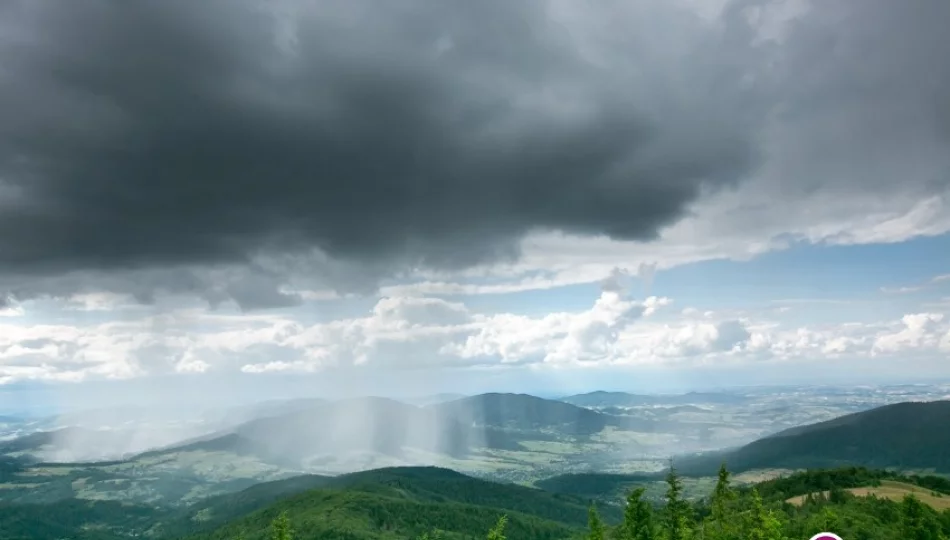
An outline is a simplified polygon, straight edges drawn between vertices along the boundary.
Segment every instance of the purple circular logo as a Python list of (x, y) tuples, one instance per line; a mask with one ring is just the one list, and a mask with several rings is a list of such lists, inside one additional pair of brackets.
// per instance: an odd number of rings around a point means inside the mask
[(827, 532), (822, 532), (817, 534), (810, 538), (810, 540), (843, 540), (839, 536), (833, 533)]

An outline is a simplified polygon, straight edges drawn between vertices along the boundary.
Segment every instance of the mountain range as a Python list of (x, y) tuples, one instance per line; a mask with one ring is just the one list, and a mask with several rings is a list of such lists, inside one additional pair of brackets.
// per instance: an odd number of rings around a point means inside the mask
[[(234, 411), (232, 426), (117, 460), (86, 463), (41, 463), (37, 456), (68, 455), (68, 445), (119, 442), (134, 432), (73, 427), (31, 434), (0, 443), (0, 537), (9, 538), (26, 522), (44, 538), (111, 538), (139, 533), (157, 537), (232, 538), (239, 530), (262, 531), (280, 508), (305, 521), (319, 517), (320, 523), (310, 525), (329, 537), (360, 529), (355, 538), (381, 538), (379, 531), (417, 531), (420, 522), (450, 525), (456, 533), (486, 529), (503, 509), (510, 516), (512, 528), (531, 538), (563, 538), (578, 535), (586, 519), (586, 500), (614, 501), (633, 486), (647, 486), (650, 501), (662, 497), (663, 461), (636, 458), (636, 452), (654, 439), (695, 440), (729, 422), (720, 419), (761, 403), (759, 410), (785, 412), (785, 405), (746, 398), (696, 397), (692, 404), (677, 403), (681, 398), (635, 406), (638, 396), (596, 392), (578, 400), (597, 404), (589, 407), (523, 394), (492, 394), (431, 400), (420, 406), (385, 398), (268, 402)], [(724, 450), (677, 453), (674, 462), (688, 493), (702, 493), (722, 462), (751, 481), (807, 468), (862, 466), (917, 472), (950, 473), (950, 401), (896, 403), (766, 434), (748, 443)], [(109, 532), (101, 537), (73, 534), (92, 522)], [(378, 463), (419, 464), (415, 467), (381, 467)], [(603, 508), (604, 515), (616, 519), (618, 508)], [(504, 481), (499, 485), (476, 477)]]
[(849, 465), (910, 470), (930, 470), (947, 473), (950, 467), (950, 401), (908, 402), (884, 406), (867, 411), (850, 414), (824, 422), (788, 429), (753, 442), (738, 449), (680, 460), (680, 469), (691, 474), (707, 474), (725, 460), (733, 470), (740, 471), (769, 467), (791, 469), (829, 467)]
[[(697, 405), (672, 405), (692, 398), (694, 403), (742, 403), (745, 397), (714, 394), (687, 394), (680, 396), (642, 396), (612, 392), (596, 392), (554, 400), (523, 394), (492, 393), (438, 401), (420, 407), (387, 398), (362, 398), (336, 401), (302, 400), (266, 403), (234, 413), (251, 419), (231, 427), (137, 455), (151, 457), (190, 451), (225, 452), (296, 470), (318, 469), (320, 461), (340, 455), (372, 454), (410, 461), (425, 461), (425, 455), (464, 460), (490, 451), (525, 452), (555, 444), (589, 445), (583, 449), (587, 454), (608, 452), (612, 447), (637, 448), (637, 438), (662, 433), (698, 438), (714, 424), (708, 421), (690, 421), (688, 415), (703, 408)], [(854, 463), (871, 466), (950, 470), (950, 458), (933, 449), (950, 447), (950, 404), (950, 400), (925, 403), (900, 403), (845, 415), (827, 421), (781, 430), (738, 448), (687, 455), (678, 460), (684, 473), (705, 473), (724, 458), (737, 471), (766, 467), (796, 468)], [(0, 454), (19, 457), (56, 455), (60, 446), (97, 440), (104, 444), (124, 436), (122, 430), (98, 431), (78, 427), (49, 432), (38, 432), (0, 443)], [(596, 403), (609, 409), (642, 402), (665, 403), (687, 419), (675, 421), (642, 415), (615, 414), (576, 405), (569, 402)]]

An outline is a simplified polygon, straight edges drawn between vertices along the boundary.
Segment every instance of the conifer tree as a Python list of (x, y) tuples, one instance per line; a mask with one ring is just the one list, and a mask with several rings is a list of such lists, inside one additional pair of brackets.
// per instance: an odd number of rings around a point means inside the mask
[(605, 530), (604, 525), (600, 518), (595, 505), (591, 504), (588, 514), (588, 523), (589, 529), (588, 536), (588, 540), (605, 540)]
[(757, 490), (753, 487), (751, 501), (751, 508), (748, 513), (745, 536), (749, 540), (784, 540), (781, 522), (774, 515), (771, 511), (765, 509), (761, 498)]
[(496, 524), (489, 532), (487, 536), (487, 540), (506, 540), (506, 537), (504, 533), (508, 520), (507, 515), (502, 515), (499, 519)]
[(286, 512), (281, 512), (271, 524), (271, 536), (272, 540), (293, 540), (293, 533), (291, 529), (289, 519)]
[(710, 525), (704, 529), (712, 540), (734, 540), (738, 537), (735, 525), (735, 516), (731, 505), (736, 498), (736, 494), (730, 484), (730, 473), (723, 462), (719, 469), (717, 482), (711, 498), (711, 506)]
[(667, 540), (687, 540), (690, 532), (689, 505), (683, 498), (682, 491), (682, 482), (676, 472), (672, 459), (670, 461), (670, 468), (667, 478), (668, 489), (666, 493), (666, 522)]
[(637, 488), (630, 492), (626, 500), (623, 522), (618, 531), (619, 540), (655, 540), (656, 536), (653, 518), (653, 509), (647, 501), (643, 500), (645, 488)]

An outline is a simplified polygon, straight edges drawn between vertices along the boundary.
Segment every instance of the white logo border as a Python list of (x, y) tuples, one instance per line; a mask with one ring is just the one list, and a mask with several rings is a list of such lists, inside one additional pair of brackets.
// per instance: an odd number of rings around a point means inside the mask
[(829, 537), (835, 540), (843, 540), (840, 536), (830, 532), (821, 532), (811, 537), (810, 540), (818, 540), (821, 538), (825, 538)]

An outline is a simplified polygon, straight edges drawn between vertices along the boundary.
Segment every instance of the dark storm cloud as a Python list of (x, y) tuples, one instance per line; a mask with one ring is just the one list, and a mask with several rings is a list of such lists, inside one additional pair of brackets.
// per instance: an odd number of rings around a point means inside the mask
[[(244, 261), (257, 251), (317, 248), (339, 259), (459, 267), (514, 254), (513, 242), (532, 228), (550, 228), (647, 240), (678, 217), (704, 186), (731, 181), (746, 166), (751, 152), (739, 120), (705, 112), (700, 125), (644, 108), (626, 74), (584, 60), (567, 30), (548, 18), (541, 1), (330, 1), (312, 5), (239, 1), (158, 0), (154, 1), (24, 2), (4, 6), (0, 68), (0, 270), (7, 273), (126, 268)], [(263, 9), (269, 5), (299, 6), (283, 14)], [(737, 87), (721, 99), (736, 100)]]
[[(81, 276), (100, 276), (97, 286), (127, 291), (146, 301), (157, 291), (194, 292), (214, 303), (233, 298), (246, 307), (294, 305), (300, 298), (280, 291), (283, 271), (246, 264), (262, 253), (278, 258), (322, 251), (331, 280), (419, 267), (455, 268), (517, 255), (516, 241), (532, 229), (553, 229), (645, 241), (681, 217), (701, 195), (764, 171), (782, 198), (826, 188), (838, 196), (865, 189), (932, 193), (945, 187), (950, 85), (946, 0), (818, 1), (778, 42), (760, 38), (752, 14), (787, 3), (765, 0), (733, 2), (714, 25), (704, 23), (671, 3), (426, 0), (351, 0), (258, 2), (247, 0), (22, 1), (1, 4), (0, 28), (0, 285), (18, 298), (78, 290)], [(222, 280), (199, 270), (223, 267), (244, 269)]]

